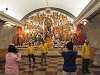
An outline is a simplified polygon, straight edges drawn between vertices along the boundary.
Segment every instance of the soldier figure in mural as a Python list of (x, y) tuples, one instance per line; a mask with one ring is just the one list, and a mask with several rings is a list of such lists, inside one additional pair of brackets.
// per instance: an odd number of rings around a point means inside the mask
[(48, 16), (46, 17), (45, 18), (44, 24), (45, 26), (45, 31), (51, 34), (51, 27), (53, 23), (51, 18)]
[[(74, 30), (73, 27), (74, 27), (70, 20), (71, 19), (67, 16), (69, 15), (66, 15), (58, 11), (52, 10), (48, 11), (48, 9), (45, 13), (45, 11), (41, 11), (37, 12), (30, 16), (29, 15), (29, 20), (28, 18), (25, 22), (26, 26), (27, 24), (26, 31), (27, 29), (31, 31), (27, 34), (32, 34), (35, 36), (31, 36), (34, 37), (34, 41), (37, 42), (39, 41), (40, 42), (46, 39), (47, 37), (51, 40), (55, 41), (57, 37), (59, 40), (59, 42), (63, 42), (71, 38), (72, 37), (68, 37), (71, 36), (72, 33), (73, 35), (73, 40), (75, 44), (79, 44), (79, 41), (81, 41), (81, 45), (83, 43), (84, 39), (81, 39), (85, 36), (82, 34), (80, 34), (81, 28), (81, 26), (77, 27), (77, 30), (75, 36), (74, 33), (71, 32), (71, 29)], [(37, 35), (36, 37), (35, 35), (36, 33)], [(22, 32), (22, 30), (19, 31)], [(30, 37), (30, 35), (27, 36)], [(27, 42), (29, 40), (28, 38)], [(77, 37), (76, 35), (77, 33)], [(37, 37), (38, 36), (40, 37)], [(44, 38), (41, 38), (42, 37)]]
[(45, 16), (44, 26), (45, 24), (44, 28), (45, 34), (45, 42), (48, 44), (49, 48), (52, 46), (52, 32), (51, 28), (53, 23), (51, 18), (48, 16), (46, 18)]

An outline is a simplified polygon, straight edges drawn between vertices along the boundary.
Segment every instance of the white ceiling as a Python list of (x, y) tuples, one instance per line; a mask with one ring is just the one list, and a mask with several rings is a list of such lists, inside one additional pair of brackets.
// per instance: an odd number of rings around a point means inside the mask
[[(7, 14), (19, 20), (20, 20), (26, 15), (30, 12), (37, 9), (42, 8), (47, 6), (46, 0), (0, 0), (0, 11), (5, 11), (6, 8), (8, 8), (8, 11), (5, 13)], [(76, 18), (87, 5), (91, 0), (47, 0), (48, 2), (48, 6), (50, 7), (54, 7), (63, 9), (69, 12), (75, 16)]]

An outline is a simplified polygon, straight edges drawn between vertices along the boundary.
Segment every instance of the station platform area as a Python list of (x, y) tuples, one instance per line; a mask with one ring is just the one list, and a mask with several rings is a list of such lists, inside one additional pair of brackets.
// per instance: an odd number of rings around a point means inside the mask
[[(33, 63), (29, 64), (28, 59), (27, 57), (22, 57), (22, 59), (19, 66), (20, 74), (21, 75), (63, 75), (63, 69), (62, 71), (63, 63), (63, 58), (61, 57), (47, 57), (47, 60), (46, 65), (42, 65), (38, 63), (40, 63), (40, 57), (37, 57), (36, 55), (35, 60), (36, 58), (36, 63), (35, 64)], [(89, 74), (85, 74), (88, 75), (99, 75), (100, 73), (100, 67), (97, 67), (90, 65), (90, 69), (89, 67), (91, 73)], [(81, 58), (77, 58), (76, 62), (77, 64), (77, 75), (82, 75), (81, 71), (81, 67), (82, 59)], [(4, 75), (4, 68), (5, 60), (1, 61), (0, 62), (0, 67), (1, 65), (0, 70), (0, 75)]]
[[(46, 65), (42, 65), (40, 64), (41, 56), (41, 52), (38, 50), (34, 51), (35, 59), (36, 59), (36, 63), (32, 63), (30, 64), (28, 60), (27, 52), (27, 48), (23, 49), (23, 48), (19, 50), (22, 56), (22, 59), (19, 66), (20, 74), (21, 75), (63, 75), (63, 71), (62, 69), (64, 61), (62, 57), (59, 52), (61, 48), (54, 48), (50, 50), (49, 51), (47, 55), (47, 58)], [(78, 51), (78, 56), (76, 61), (77, 67), (77, 75), (83, 75), (81, 72), (82, 60), (81, 55), (80, 57), (81, 51)], [(89, 69), (91, 73), (89, 74), (85, 74), (88, 75), (99, 75), (100, 73), (100, 67), (97, 67), (92, 64), (92, 60), (89, 68)], [(1, 65), (0, 70), (0, 75), (4, 75), (4, 71), (5, 59), (0, 61), (0, 67)], [(65, 47), (64, 49), (66, 49)]]
[[(60, 55), (59, 51), (55, 50), (56, 51), (51, 50), (50, 52), (49, 50), (47, 56), (50, 57), (61, 57), (61, 53)], [(27, 56), (27, 50), (21, 50), (20, 52), (22, 56)], [(39, 56), (40, 58), (41, 54), (41, 51), (34, 51), (34, 55), (38, 57)], [(80, 58), (81, 54), (81, 51), (78, 51), (78, 55)]]

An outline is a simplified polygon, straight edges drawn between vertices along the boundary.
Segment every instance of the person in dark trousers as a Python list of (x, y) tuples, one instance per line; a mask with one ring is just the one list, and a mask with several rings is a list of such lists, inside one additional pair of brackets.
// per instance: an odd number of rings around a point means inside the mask
[[(48, 50), (47, 44), (44, 42), (43, 42), (39, 45), (38, 49), (39, 48), (40, 51), (41, 49), (41, 63), (39, 64), (43, 65), (43, 62), (45, 66), (46, 64), (46, 62)], [(45, 60), (44, 62), (42, 61)]]
[(81, 52), (82, 60), (82, 72), (83, 74), (90, 73), (88, 68), (89, 66), (90, 53), (89, 42), (88, 40), (85, 40), (85, 42), (83, 46), (82, 47), (82, 54)]
[(63, 58), (64, 58), (63, 71), (64, 75), (77, 75), (76, 71), (77, 69), (76, 65), (77, 51), (73, 50), (73, 43), (71, 42), (69, 42), (66, 44), (66, 48), (67, 48), (68, 48), (68, 51), (67, 50), (65, 51), (61, 50), (60, 52)]
[(35, 50), (34, 46), (30, 45), (32, 44), (30, 42), (27, 50), (29, 61), (31, 64), (31, 58), (32, 58), (34, 63), (36, 63), (34, 54), (34, 50)]

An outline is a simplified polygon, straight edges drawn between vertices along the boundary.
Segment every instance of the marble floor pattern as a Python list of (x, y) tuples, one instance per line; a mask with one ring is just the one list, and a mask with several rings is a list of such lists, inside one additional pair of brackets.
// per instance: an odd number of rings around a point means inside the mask
[[(40, 57), (35, 57), (36, 61), (35, 65), (34, 63), (29, 64), (28, 59), (27, 57), (22, 57), (22, 59), (19, 66), (20, 74), (21, 75), (63, 75), (62, 69), (63, 63), (63, 58), (61, 57), (47, 57), (47, 61), (46, 65), (40, 65)], [(84, 74), (87, 75), (100, 75), (100, 67), (98, 67), (90, 66), (90, 69), (91, 73), (89, 74)], [(76, 62), (77, 64), (78, 69), (77, 70), (77, 75), (82, 75), (81, 72), (81, 58), (77, 58)], [(5, 60), (1, 60), (3, 61), (0, 61), (0, 75), (4, 75), (4, 68)]]

